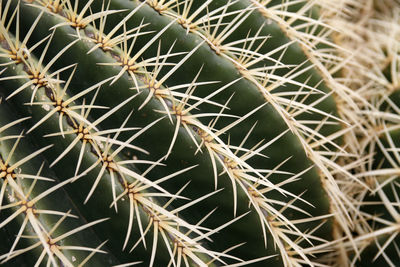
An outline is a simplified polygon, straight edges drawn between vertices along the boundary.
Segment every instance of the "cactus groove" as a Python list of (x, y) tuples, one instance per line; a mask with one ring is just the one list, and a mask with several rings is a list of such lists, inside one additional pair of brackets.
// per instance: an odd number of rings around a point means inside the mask
[[(355, 108), (352, 114), (344, 112), (345, 108), (357, 106), (359, 98), (338, 81), (342, 64), (333, 64), (345, 52), (331, 35), (336, 30), (323, 20), (323, 10), (334, 10), (327, 4), (315, 1), (201, 0), (0, 0), (0, 239), (0, 265), (13, 266), (342, 266), (356, 262), (366, 264), (399, 263), (396, 241), (398, 226), (390, 221), (400, 218), (393, 203), (398, 202), (396, 172), (382, 173), (378, 168), (393, 166), (398, 157), (395, 128), (386, 127), (372, 134), (374, 142), (360, 143), (369, 154), (355, 154), (348, 140), (357, 135), (350, 118), (366, 115)], [(399, 109), (390, 98), (385, 98), (375, 107), (384, 120)], [(393, 176), (380, 186), (368, 179), (381, 174)], [(375, 170), (362, 169), (368, 165)]]

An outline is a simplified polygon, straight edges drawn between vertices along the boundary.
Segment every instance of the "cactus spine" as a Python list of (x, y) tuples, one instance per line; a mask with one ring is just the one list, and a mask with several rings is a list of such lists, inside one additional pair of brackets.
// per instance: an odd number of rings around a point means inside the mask
[[(142, 1), (118, 0), (35, 0), (3, 0), (0, 12), (1, 55), (0, 96), (0, 175), (2, 179), (0, 195), (0, 236), (7, 243), (1, 246), (1, 264), (16, 264), (61, 266), (267, 266), (342, 266), (365, 261), (369, 256), (364, 250), (373, 252), (378, 261), (396, 265), (397, 223), (397, 194), (396, 171), (385, 165), (397, 166), (396, 128), (385, 126), (398, 109), (393, 98), (373, 96), (372, 101), (353, 88), (361, 76), (338, 73), (363, 64), (355, 54), (348, 54), (346, 44), (338, 41), (334, 24), (322, 18), (344, 19), (342, 7), (316, 1), (178, 0)], [(364, 121), (370, 113), (384, 128), (373, 131), (372, 123)], [(379, 216), (369, 208), (377, 205)]]

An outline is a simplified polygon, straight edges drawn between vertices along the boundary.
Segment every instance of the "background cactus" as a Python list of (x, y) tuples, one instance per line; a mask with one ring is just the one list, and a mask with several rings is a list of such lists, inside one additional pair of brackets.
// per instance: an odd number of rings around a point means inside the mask
[[(2, 238), (0, 261), (3, 265), (98, 266), (222, 266), (326, 266), (377, 264), (396, 265), (400, 262), (396, 243), (398, 230), (398, 130), (396, 126), (399, 110), (397, 104), (398, 35), (389, 33), (398, 30), (397, 3), (389, 1), (376, 5), (370, 0), (370, 16), (362, 23), (349, 23), (348, 13), (357, 14), (358, 6), (352, 1), (314, 1), (178, 0), (164, 1), (92, 0), (88, 1), (56, 0), (18, 1), (1, 1), (0, 150), (0, 234)], [(390, 44), (358, 41), (367, 34), (375, 35), (377, 31), (388, 33)], [(380, 55), (372, 67), (365, 60), (366, 52)], [(353, 49), (354, 42), (359, 42), (359, 48)]]

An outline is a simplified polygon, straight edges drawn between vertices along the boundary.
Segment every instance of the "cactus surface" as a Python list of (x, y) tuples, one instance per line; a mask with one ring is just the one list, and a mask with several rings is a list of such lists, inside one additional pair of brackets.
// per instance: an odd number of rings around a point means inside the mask
[[(381, 44), (364, 43), (359, 50), (390, 54), (391, 63), (376, 62), (376, 67), (369, 70), (362, 55), (351, 50), (352, 39), (365, 34), (368, 24), (362, 30), (346, 33), (346, 12), (359, 8), (352, 1), (204, 0), (1, 0), (0, 13), (0, 236), (0, 266), (302, 266), (399, 265), (400, 258), (397, 245), (400, 219), (397, 176), (400, 164), (398, 118), (400, 113), (398, 91), (398, 46), (389, 51)], [(399, 23), (391, 12), (369, 0), (375, 13), (370, 19)], [(400, 8), (394, 1), (386, 0), (396, 11)], [(373, 91), (382, 84), (386, 84), (388, 90)], [(395, 34), (391, 42), (399, 42)]]

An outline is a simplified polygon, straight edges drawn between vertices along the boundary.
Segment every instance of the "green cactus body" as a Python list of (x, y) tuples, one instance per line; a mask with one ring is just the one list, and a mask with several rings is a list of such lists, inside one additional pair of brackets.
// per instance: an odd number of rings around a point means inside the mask
[[(0, 247), (0, 263), (60, 266), (209, 266), (283, 266), (318, 265), (331, 259), (328, 252), (337, 249), (340, 242), (347, 242), (348, 251), (357, 250), (352, 233), (353, 227), (348, 218), (357, 209), (340, 190), (334, 179), (335, 174), (346, 175), (361, 187), (366, 185), (336, 162), (337, 155), (343, 152), (342, 139), (344, 121), (339, 118), (336, 102), (342, 91), (332, 88), (333, 79), (311, 47), (322, 49), (330, 45), (323, 23), (318, 22), (318, 6), (301, 1), (281, 3), (257, 1), (130, 1), (126, 0), (56, 1), (10, 1), (2, 1), (0, 16), (1, 51), (0, 63), (3, 68), (0, 77), (0, 175), (2, 179), (0, 195), (0, 236), (8, 242)], [(32, 212), (18, 211), (25, 205), (21, 198), (33, 199), (43, 193)], [(17, 163), (20, 174), (7, 169)], [(36, 214), (36, 208), (49, 212)], [(311, 26), (302, 27), (302, 19)], [(18, 159), (25, 159), (19, 167)]]

